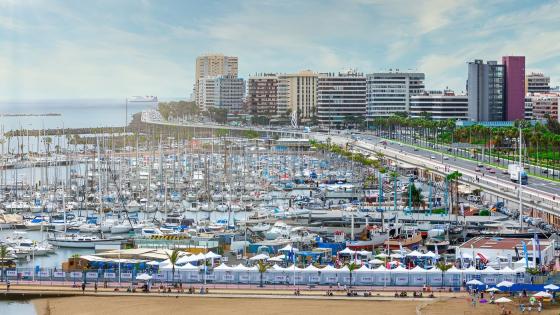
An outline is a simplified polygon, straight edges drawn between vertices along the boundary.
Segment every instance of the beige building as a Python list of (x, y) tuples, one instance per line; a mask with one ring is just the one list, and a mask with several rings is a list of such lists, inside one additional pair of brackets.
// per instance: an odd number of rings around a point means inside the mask
[(226, 56), (222, 54), (205, 54), (197, 57), (196, 61), (195, 76), (194, 97), (198, 106), (202, 107), (204, 100), (201, 99), (200, 92), (199, 81), (208, 77), (229, 76), (238, 77), (238, 57)]
[(277, 115), (286, 115), (288, 111), (292, 113), (297, 111), (299, 118), (304, 121), (308, 121), (312, 117), (316, 115), (317, 101), (317, 91), (318, 75), (310, 70), (307, 70), (292, 74), (284, 74), (278, 75), (278, 98)]

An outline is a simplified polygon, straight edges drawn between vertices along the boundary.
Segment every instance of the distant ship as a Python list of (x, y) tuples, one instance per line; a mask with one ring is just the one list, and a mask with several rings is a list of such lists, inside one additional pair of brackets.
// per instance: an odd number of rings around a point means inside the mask
[(126, 99), (129, 102), (158, 102), (158, 100), (157, 96), (132, 96)]

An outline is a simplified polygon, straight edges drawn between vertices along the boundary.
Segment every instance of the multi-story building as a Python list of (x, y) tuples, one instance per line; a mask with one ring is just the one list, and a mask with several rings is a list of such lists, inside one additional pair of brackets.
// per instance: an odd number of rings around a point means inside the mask
[(238, 77), (238, 58), (221, 54), (206, 54), (198, 57), (197, 56), (195, 70), (195, 76), (194, 97), (198, 105), (202, 104), (202, 100), (199, 97), (198, 90), (199, 92), (199, 80), (207, 77), (230, 76)]
[(286, 115), (289, 113), (297, 112), (297, 116), (303, 121), (309, 121), (316, 113), (317, 99), (317, 84), (318, 78), (317, 74), (309, 70), (305, 70), (294, 74), (284, 74), (278, 75), (278, 98), (277, 115), (282, 116)]
[(504, 97), (505, 91), (505, 82), (504, 77), (505, 73), (503, 65), (499, 65), (496, 61), (489, 61), (485, 64), (482, 60), (477, 60), (468, 63), (468, 73), (467, 88), (469, 115), (469, 120), (476, 121), (503, 121), (506, 117), (505, 101)]
[(533, 116), (533, 108), (532, 99), (530, 96), (526, 96), (525, 99), (525, 118), (526, 120), (530, 120), (534, 119)]
[(245, 84), (243, 78), (238, 78), (232, 75), (227, 75), (225, 76), (220, 76), (206, 77), (199, 80), (198, 88), (198, 93), (199, 105), (202, 109), (206, 109), (210, 107), (226, 109), (230, 112), (237, 112), (242, 111), (245, 88)]
[(349, 121), (348, 118), (353, 117), (365, 118), (366, 108), (366, 77), (361, 73), (354, 71), (349, 71), (337, 74), (331, 73), (322, 73), (318, 75), (317, 96), (317, 117), (320, 124), (332, 126), (336, 125), (339, 126), (344, 123)]
[(505, 68), (505, 120), (510, 121), (520, 120), (524, 119), (525, 79), (525, 56), (502, 56), (502, 63)]
[(413, 118), (422, 118), (428, 116), (434, 120), (446, 120), (450, 119), (455, 120), (468, 120), (468, 95), (456, 95), (453, 91), (447, 90), (445, 91), (437, 91), (423, 92), (423, 94), (411, 96), (410, 103), (410, 116)]
[(216, 77), (215, 86), (215, 107), (219, 108), (226, 109), (231, 112), (239, 112), (242, 110), (245, 91), (245, 84), (244, 79), (231, 75), (224, 76)]
[(559, 109), (559, 105), (560, 93), (534, 93), (526, 96), (531, 99), (533, 116), (534, 119), (545, 119), (549, 115), (551, 119), (558, 120), (559, 116), (558, 113)]
[(547, 93), (551, 90), (550, 85), (550, 77), (545, 76), (543, 73), (531, 73), (526, 76), (525, 82), (526, 86), (525, 94), (530, 93)]
[(424, 83), (425, 77), (424, 73), (411, 73), (399, 72), (397, 68), (397, 71), (393, 72), (372, 73), (367, 75), (367, 92), (366, 96), (367, 100), (367, 118), (372, 119), (376, 117), (386, 117), (394, 115), (398, 113), (404, 113), (410, 111), (410, 97), (424, 92)]
[(276, 115), (277, 111), (278, 95), (278, 78), (276, 74), (259, 74), (254, 76), (249, 77), (247, 83), (247, 106), (250, 113), (254, 115), (262, 115), (267, 116)]

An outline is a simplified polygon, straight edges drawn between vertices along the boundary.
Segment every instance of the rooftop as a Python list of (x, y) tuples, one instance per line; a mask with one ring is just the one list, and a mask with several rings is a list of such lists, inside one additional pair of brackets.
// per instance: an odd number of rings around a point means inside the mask
[[(466, 248), (470, 249), (471, 247), (479, 249), (491, 249), (504, 250), (509, 249), (513, 250), (515, 247), (522, 248), (522, 240), (527, 244), (527, 248), (530, 252), (532, 248), (531, 243), (531, 239), (527, 238), (503, 238), (495, 237), (496, 238), (489, 237), (477, 237), (471, 239), (459, 246), (459, 248)], [(541, 239), (540, 242), (541, 248), (546, 247), (551, 243), (548, 239)]]

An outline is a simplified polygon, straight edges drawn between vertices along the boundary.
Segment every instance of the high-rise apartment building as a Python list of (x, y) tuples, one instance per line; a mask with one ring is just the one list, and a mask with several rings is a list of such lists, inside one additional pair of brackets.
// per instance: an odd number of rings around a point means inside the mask
[(317, 116), (320, 124), (332, 126), (336, 125), (340, 125), (345, 122), (345, 118), (351, 116), (356, 117), (365, 118), (366, 108), (366, 77), (361, 73), (354, 71), (349, 71), (337, 74), (331, 73), (323, 73), (318, 75), (317, 96)]
[(262, 115), (267, 116), (276, 115), (277, 111), (278, 95), (278, 78), (276, 74), (258, 74), (248, 78), (247, 85), (247, 107), (251, 114), (256, 115)]
[(238, 78), (232, 75), (228, 75), (224, 76), (217, 76), (205, 77), (199, 80), (198, 89), (199, 107), (204, 110), (210, 107), (225, 109), (231, 112), (238, 112), (242, 110), (244, 93), (245, 91), (245, 84), (243, 78)]
[(467, 88), (469, 115), (469, 120), (476, 121), (502, 121), (506, 119), (505, 101), (504, 97), (505, 91), (505, 71), (503, 65), (499, 65), (496, 61), (489, 61), (485, 64), (482, 60), (477, 60), (468, 63), (468, 73)]
[(238, 58), (221, 54), (206, 54), (198, 57), (197, 56), (195, 68), (195, 76), (194, 97), (198, 106), (202, 106), (202, 101), (199, 97), (198, 90), (199, 92), (199, 80), (207, 77), (230, 76), (238, 77)]
[(290, 113), (297, 112), (298, 117), (305, 122), (310, 119), (316, 114), (317, 100), (317, 84), (318, 78), (317, 74), (309, 70), (305, 70), (294, 74), (284, 74), (278, 75), (278, 99), (277, 114), (281, 116)]
[(547, 93), (551, 90), (550, 85), (550, 77), (546, 76), (542, 73), (531, 73), (526, 76), (525, 82), (526, 86), (525, 94), (530, 93)]
[(505, 120), (509, 121), (522, 120), (524, 119), (525, 82), (525, 56), (503, 56), (502, 61), (505, 71)]
[(533, 116), (533, 108), (532, 99), (530, 96), (526, 96), (525, 99), (525, 118), (526, 120), (530, 120), (534, 119)]
[(447, 90), (445, 91), (437, 91), (423, 92), (423, 94), (411, 96), (410, 105), (410, 117), (415, 118), (422, 118), (428, 116), (434, 120), (446, 120), (450, 119), (455, 120), (468, 120), (468, 95), (456, 95), (453, 91)]
[(398, 113), (404, 113), (410, 111), (410, 97), (424, 92), (424, 83), (425, 77), (424, 73), (404, 73), (405, 72), (394, 71), (368, 74), (366, 79), (367, 91), (367, 118), (370, 119), (377, 117), (386, 117), (394, 115)]

